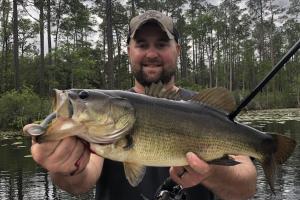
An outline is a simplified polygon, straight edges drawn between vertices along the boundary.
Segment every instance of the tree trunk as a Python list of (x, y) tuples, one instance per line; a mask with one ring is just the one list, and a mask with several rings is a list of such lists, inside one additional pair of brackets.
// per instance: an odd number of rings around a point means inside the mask
[[(118, 76), (119, 74), (120, 72), (119, 70), (121, 70), (121, 56), (122, 58), (121, 53), (122, 48), (121, 44), (122, 44), (121, 42), (122, 38), (121, 40), (121, 35), (119, 31), (118, 30), (118, 29), (115, 30), (117, 42), (117, 53), (118, 61), (117, 61), (118, 63), (117, 64), (118, 70), (117, 70), (119, 73), (116, 73)], [(115, 78), (117, 79), (115, 80), (117, 88), (120, 88), (121, 84), (120, 76)]]
[(208, 60), (209, 76), (209, 86), (210, 88), (213, 87), (213, 52), (214, 50), (213, 45), (212, 38), (208, 36), (207, 38), (206, 36), (206, 40), (205, 44), (206, 43), (205, 47)]
[(296, 106), (300, 107), (300, 89), (298, 88), (296, 89), (297, 93), (297, 103), (298, 105)]
[(260, 16), (260, 30), (261, 35), (259, 43), (260, 59), (260, 61), (264, 61), (265, 59), (265, 49), (264, 51), (265, 45), (264, 47), (265, 43), (265, 38), (264, 27), (263, 12), (264, 14), (263, 4), (262, 0), (257, 1), (259, 2)]
[(216, 58), (217, 56), (216, 60), (216, 64), (215, 77), (216, 77), (215, 80), (215, 87), (218, 87), (219, 85), (219, 75), (220, 59), (221, 59), (220, 56), (220, 40), (218, 36), (217, 38), (217, 53)]
[(182, 48), (181, 49), (180, 61), (181, 77), (179, 78), (186, 80), (187, 78), (187, 53), (186, 46), (185, 42), (186, 43), (184, 39), (182, 39), (181, 42), (181, 44), (180, 44)]
[(136, 14), (135, 4), (135, 0), (131, 0), (131, 18), (135, 16)]
[(44, 53), (44, 0), (40, 0), (39, 3), (39, 8), (40, 12), (39, 16), (40, 34), (40, 62), (39, 79), (39, 91), (40, 95), (44, 95), (45, 93), (45, 70)]
[(114, 85), (114, 80), (113, 57), (113, 43), (112, 24), (112, 5), (111, 0), (106, 0), (106, 17), (107, 37), (108, 58), (108, 59), (106, 67), (107, 83), (107, 88), (109, 89), (113, 89)]
[(51, 66), (52, 64), (52, 50), (51, 33), (51, 0), (47, 0), (47, 27), (48, 43), (48, 57), (49, 55), (48, 61), (48, 65)]
[(18, 15), (17, 0), (13, 0), (13, 59), (15, 74), (15, 89), (19, 91), (20, 89), (20, 82), (19, 65), (19, 49), (18, 34)]
[(5, 79), (5, 75), (7, 67), (8, 53), (8, 37), (9, 37), (7, 32), (8, 26), (9, 7), (10, 4), (9, 1), (3, 0), (2, 3), (2, 19), (1, 23), (2, 33), (2, 49), (1, 56), (0, 75), (0, 93), (3, 91), (5, 91), (5, 82), (7, 82)]
[[(233, 35), (232, 25), (233, 27), (232, 22), (232, 17), (230, 13), (229, 15), (229, 24), (228, 22), (229, 26), (229, 90), (232, 91), (233, 83), (233, 51), (232, 53), (233, 49), (233, 40), (232, 33)], [(232, 5), (232, 1), (230, 0), (230, 5)], [(229, 9), (228, 12), (231, 12), (231, 9)]]
[(56, 25), (55, 36), (54, 40), (55, 44), (53, 45), (55, 45), (54, 50), (55, 51), (54, 54), (54, 64), (58, 63), (57, 62), (57, 58), (56, 53), (58, 46), (58, 38), (59, 30), (61, 15), (61, 6), (62, 2), (63, 1), (59, 0), (57, 9), (56, 10)]

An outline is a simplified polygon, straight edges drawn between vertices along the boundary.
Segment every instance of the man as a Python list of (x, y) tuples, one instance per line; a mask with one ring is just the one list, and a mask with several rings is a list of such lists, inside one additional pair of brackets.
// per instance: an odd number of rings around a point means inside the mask
[[(190, 152), (185, 155), (190, 166), (165, 168), (153, 167), (147, 168), (146, 174), (142, 182), (136, 187), (131, 187), (128, 183), (124, 175), (124, 171), (121, 163), (116, 162), (104, 159), (90, 152), (95, 147), (86, 145), (81, 139), (74, 137), (70, 137), (60, 141), (43, 143), (41, 144), (33, 143), (31, 149), (33, 159), (39, 164), (48, 170), (53, 182), (61, 188), (71, 193), (79, 194), (87, 191), (97, 183), (96, 190), (96, 199), (105, 200), (139, 200), (143, 197), (152, 199), (156, 190), (161, 183), (170, 175), (173, 180), (185, 189), (190, 200), (202, 199), (214, 199), (215, 195), (223, 199), (247, 199), (255, 194), (256, 184), (256, 170), (250, 158), (246, 156), (231, 156), (237, 161), (242, 163), (234, 166), (223, 166), (209, 165), (194, 154)], [(178, 43), (178, 34), (175, 29), (171, 18), (159, 12), (150, 10), (131, 20), (128, 38), (128, 54), (131, 65), (131, 70), (135, 77), (135, 84), (131, 91), (139, 93), (144, 93), (144, 87), (149, 85), (153, 82), (162, 81), (166, 90), (179, 90), (182, 98), (189, 99), (194, 93), (175, 86), (174, 79), (177, 61), (180, 53), (180, 47)], [(27, 129), (30, 125), (24, 128)]]

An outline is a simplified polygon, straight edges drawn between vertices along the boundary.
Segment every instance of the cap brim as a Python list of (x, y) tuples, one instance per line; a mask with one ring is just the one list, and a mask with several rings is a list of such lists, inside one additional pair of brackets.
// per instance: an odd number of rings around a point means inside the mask
[(136, 26), (135, 31), (134, 29), (130, 36), (130, 38), (134, 38), (134, 36), (136, 32), (136, 31), (140, 29), (140, 27), (149, 22), (154, 22), (158, 24), (161, 28), (167, 35), (170, 40), (174, 39), (174, 35), (169, 31), (167, 27), (162, 24), (164, 23), (162, 23), (158, 20), (154, 18), (149, 18), (149, 19), (139, 22)]

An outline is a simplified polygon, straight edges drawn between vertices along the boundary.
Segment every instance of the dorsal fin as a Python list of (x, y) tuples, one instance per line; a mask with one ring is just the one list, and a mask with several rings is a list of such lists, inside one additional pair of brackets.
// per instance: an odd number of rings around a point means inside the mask
[(180, 96), (178, 91), (170, 90), (166, 90), (161, 82), (157, 83), (152, 83), (149, 87), (145, 87), (145, 95), (161, 98), (164, 98), (172, 100), (180, 100)]
[(227, 89), (221, 87), (217, 87), (215, 88), (209, 88), (204, 90), (200, 93), (192, 97), (194, 98), (190, 99), (193, 101), (202, 103), (217, 109), (222, 110), (228, 113), (232, 112), (235, 109), (236, 105), (235, 100), (233, 96)]

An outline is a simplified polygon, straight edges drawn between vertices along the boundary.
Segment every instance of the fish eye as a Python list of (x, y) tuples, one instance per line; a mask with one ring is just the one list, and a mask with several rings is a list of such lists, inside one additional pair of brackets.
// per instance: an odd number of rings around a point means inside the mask
[(89, 95), (87, 91), (81, 91), (79, 94), (79, 98), (81, 99), (85, 99), (88, 98)]

